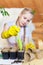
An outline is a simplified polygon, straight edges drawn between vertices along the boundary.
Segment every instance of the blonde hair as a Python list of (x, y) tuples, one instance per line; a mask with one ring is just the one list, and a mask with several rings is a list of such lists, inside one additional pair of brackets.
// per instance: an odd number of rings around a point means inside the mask
[(34, 11), (30, 8), (24, 8), (21, 13), (22, 14), (26, 13), (24, 12), (29, 12), (33, 15), (32, 11), (33, 12)]
[[(24, 8), (20, 14), (25, 14), (25, 12), (29, 12), (33, 15), (35, 15), (31, 12), (34, 11), (30, 8)], [(20, 17), (18, 16), (16, 23), (17, 25), (17, 21), (18, 21)]]

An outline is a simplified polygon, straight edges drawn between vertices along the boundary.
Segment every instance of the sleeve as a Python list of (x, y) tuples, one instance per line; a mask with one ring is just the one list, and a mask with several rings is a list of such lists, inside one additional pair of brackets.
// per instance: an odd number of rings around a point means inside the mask
[(31, 34), (35, 29), (35, 26), (33, 22), (31, 21), (33, 20), (31, 20), (28, 26), (28, 28)]
[(31, 24), (31, 31), (32, 33), (35, 29), (35, 26), (32, 22)]
[(31, 20), (26, 28), (26, 36), (29, 41), (33, 40), (32, 39), (32, 33), (35, 29), (35, 26), (32, 22)]
[(13, 44), (16, 43), (16, 37), (13, 36), (7, 39), (9, 43)]
[(9, 27), (16, 24), (15, 23), (14, 21), (10, 21), (8, 22), (7, 23), (8, 27)]
[(1, 37), (6, 39), (10, 37), (9, 32), (9, 30), (8, 30), (10, 26), (14, 25), (14, 22), (12, 21), (10, 22), (5, 22), (4, 25), (3, 30), (1, 36)]

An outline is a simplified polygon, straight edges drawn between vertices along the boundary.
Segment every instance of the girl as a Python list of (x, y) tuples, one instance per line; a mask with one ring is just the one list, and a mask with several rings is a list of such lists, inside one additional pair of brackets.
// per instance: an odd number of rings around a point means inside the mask
[(17, 25), (20, 26), (21, 30), (19, 34), (19, 35), (21, 38), (24, 44), (25, 43), (26, 44), (30, 42), (30, 40), (33, 44), (34, 43), (32, 39), (32, 33), (35, 29), (35, 27), (33, 23), (32, 22), (33, 17), (34, 15), (32, 9), (26, 8), (24, 8), (24, 9), (19, 16), (16, 22)]
[[(32, 37), (32, 33), (35, 29), (35, 27), (33, 23), (32, 22), (33, 17), (34, 15), (32, 10), (28, 8), (23, 8), (23, 9), (18, 17), (15, 25), (16, 25), (20, 27), (20, 33), (18, 34), (17, 39), (18, 37), (19, 36), (24, 44), (26, 44), (30, 42), (30, 41), (33, 42)], [(16, 41), (17, 43), (16, 37), (12, 36), (6, 40), (8, 41), (10, 47), (17, 46), (17, 45)], [(5, 23), (4, 26), (4, 30), (2, 31), (8, 30), (10, 26), (14, 25), (13, 21), (12, 24), (10, 21), (9, 23)]]

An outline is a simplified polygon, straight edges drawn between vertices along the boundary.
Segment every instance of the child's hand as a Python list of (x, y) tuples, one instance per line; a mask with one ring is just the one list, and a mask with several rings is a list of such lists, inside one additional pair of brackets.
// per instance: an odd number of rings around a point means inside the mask
[(13, 36), (17, 36), (17, 35), (20, 30), (20, 28), (14, 25), (10, 27), (9, 30), (9, 35)]
[(8, 26), (6, 22), (4, 25), (4, 27), (3, 31), (7, 31), (8, 30)]
[(16, 26), (11, 26), (9, 29), (2, 32), (1, 37), (6, 39), (12, 36), (17, 36), (17, 35), (20, 30), (20, 28)]
[(31, 49), (36, 49), (35, 45), (31, 42), (29, 43), (27, 43), (25, 47), (26, 50)]
[(27, 22), (19, 22), (19, 24), (21, 27), (26, 26)]
[(9, 31), (4, 31), (1, 33), (1, 37), (4, 39), (6, 39), (10, 37), (10, 36), (8, 32)]

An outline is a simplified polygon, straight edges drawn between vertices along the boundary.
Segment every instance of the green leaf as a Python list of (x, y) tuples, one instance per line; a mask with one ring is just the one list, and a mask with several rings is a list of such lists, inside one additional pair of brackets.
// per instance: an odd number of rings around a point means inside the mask
[(33, 9), (31, 13), (34, 15), (36, 13), (35, 9), (34, 11)]
[(9, 14), (6, 10), (5, 13), (5, 15), (9, 16)]
[(19, 37), (17, 41), (20, 51), (21, 50), (22, 50), (23, 45), (22, 47), (22, 41)]
[(9, 16), (9, 13), (4, 9), (6, 8), (0, 8), (0, 12), (1, 12), (3, 16)]
[(4, 13), (1, 14), (4, 16)]
[(3, 11), (0, 12), (3, 13)]

